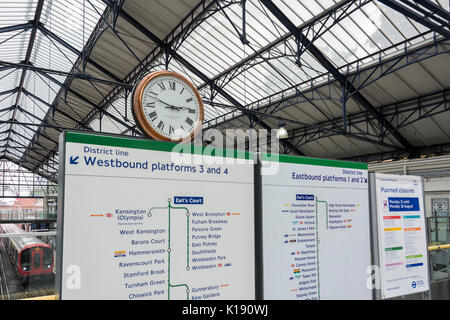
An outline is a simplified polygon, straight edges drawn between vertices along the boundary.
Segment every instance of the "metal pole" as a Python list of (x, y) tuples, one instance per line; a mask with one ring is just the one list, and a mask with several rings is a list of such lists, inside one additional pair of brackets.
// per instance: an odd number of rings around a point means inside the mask
[[(432, 265), (430, 257), (430, 252), (427, 246), (428, 271), (429, 286), (429, 290), (424, 292), (423, 295), (423, 299), (426, 300), (432, 300), (431, 285), (432, 280), (431, 277), (431, 271)], [(424, 190), (425, 186), (424, 181), (424, 177), (421, 178), (422, 188), (422, 195), (423, 207), (425, 222), (427, 222), (426, 216), (425, 205), (425, 192)], [(425, 232), (426, 242), (429, 245), (430, 241), (427, 236), (428, 234), (429, 233)]]
[(374, 300), (382, 300), (381, 283), (381, 270), (379, 253), (378, 228), (377, 209), (376, 186), (376, 173), (369, 173), (369, 204), (370, 208), (369, 212), (370, 218), (370, 227), (371, 249), (371, 261), (372, 265), (375, 269), (375, 282), (372, 295)]
[(262, 187), (261, 170), (260, 153), (254, 153), (255, 160), (254, 169), (254, 207), (255, 213), (254, 222), (255, 259), (255, 300), (264, 300), (264, 280), (263, 257), (263, 228), (262, 205)]

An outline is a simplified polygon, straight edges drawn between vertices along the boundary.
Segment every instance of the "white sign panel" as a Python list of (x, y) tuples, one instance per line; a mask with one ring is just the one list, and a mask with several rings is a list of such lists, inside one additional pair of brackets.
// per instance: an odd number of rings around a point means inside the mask
[(382, 297), (389, 298), (421, 292), (429, 290), (427, 248), (423, 191), (423, 187), (421, 177), (376, 174), (376, 198), (378, 225)]
[[(263, 260), (264, 278), (264, 299), (299, 300), (356, 299), (372, 299), (372, 290), (366, 285), (368, 277), (367, 270), (370, 265), (370, 239), (367, 165), (363, 164), (294, 157), (280, 156), (279, 171), (276, 175), (262, 175), (263, 240), (264, 244)], [(269, 167), (270, 163), (263, 161), (261, 166)]]
[(214, 299), (255, 299), (254, 269), (254, 242), (253, 161), (215, 161), (220, 157), (198, 156), (197, 163), (179, 164), (175, 163), (167, 143), (119, 137), (80, 134), (67, 132), (65, 144), (63, 183), (64, 187), (62, 224), (58, 226), (62, 235), (62, 261), (60, 266), (60, 298), (65, 299), (148, 299), (191, 300)]

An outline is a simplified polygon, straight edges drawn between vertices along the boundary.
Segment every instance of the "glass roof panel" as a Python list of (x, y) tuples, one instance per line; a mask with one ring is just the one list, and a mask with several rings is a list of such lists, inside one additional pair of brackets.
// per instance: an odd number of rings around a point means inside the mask
[(33, 19), (36, 7), (38, 0), (15, 0), (13, 1), (0, 1), (0, 27), (16, 25), (25, 23)]
[[(179, 53), (206, 75), (212, 78), (216, 76), (236, 63), (254, 52), (253, 51), (265, 46), (287, 32), (278, 22), (269, 18), (268, 14), (260, 5), (258, 1), (254, 0), (249, 0), (246, 5), (246, 35), (250, 43), (250, 47), (244, 47), (239, 37), (242, 32), (242, 10), (241, 6), (237, 4), (233, 4), (226, 7), (223, 12), (219, 12), (213, 15), (192, 32), (188, 39), (182, 44), (178, 50)], [(204, 57), (204, 62), (198, 59)]]
[(46, 68), (65, 72), (69, 72), (72, 67), (78, 56), (72, 52), (57, 43), (57, 42), (41, 33), (38, 33), (36, 37), (34, 50), (30, 59), (34, 66), (42, 68)]
[[(29, 62), (38, 67), (67, 72), (71, 70), (78, 56), (62, 43), (63, 41), (76, 50), (81, 51), (100, 18), (106, 5), (101, 0), (52, 0), (45, 1), (40, 19), (40, 23), (57, 37), (61, 39), (60, 41), (49, 37), (38, 29)], [(26, 111), (19, 110), (15, 111), (11, 110), (0, 111), (0, 120), (10, 120), (15, 113), (15, 120), (22, 121), (29, 124), (39, 124), (45, 117), (49, 109), (48, 104), (52, 104), (61, 87), (41, 74), (33, 71), (26, 71), (23, 88), (27, 91), (21, 94), (18, 106)], [(30, 38), (31, 30), (17, 30), (0, 33), (0, 61), (19, 63), (24, 61)], [(0, 28), (22, 24), (34, 19), (37, 4), (37, 0), (33, 1), (0, 1)], [(8, 69), (0, 67), (0, 93), (11, 89), (18, 88), (23, 71), (19, 69)], [(10, 143), (23, 144), (28, 145), (38, 127), (12, 124), (5, 126), (15, 131), (10, 134)], [(0, 95), (0, 110), (16, 105), (17, 93)], [(10, 151), (19, 158), (19, 145), (15, 145)], [(61, 83), (65, 81), (65, 76), (50, 75)]]
[(45, 1), (44, 4), (41, 20), (45, 27), (52, 32), (78, 50), (81, 51), (85, 43), (89, 37), (100, 18), (100, 16), (103, 12), (105, 5), (101, 0), (91, 0), (87, 1), (77, 0), (53, 0), (51, 1)]
[[(308, 52), (302, 52), (300, 61), (296, 61), (297, 45), (293, 37), (272, 49), (270, 56), (265, 56), (241, 73), (237, 72), (231, 80), (226, 77), (227, 70), (234, 70), (234, 66), (286, 34), (288, 30), (257, 0), (247, 0), (246, 5), (246, 35), (250, 45), (243, 45), (240, 38), (243, 29), (242, 8), (238, 2), (222, 1), (218, 3), (226, 9), (211, 16), (197, 27), (177, 49), (179, 54), (209, 78), (225, 82), (224, 90), (242, 104), (249, 106), (270, 96), (293, 91), (293, 86), (310, 87), (312, 78), (316, 83), (327, 78), (330, 73)], [(384, 54), (391, 54), (403, 50), (403, 41), (410, 45), (430, 38), (434, 35), (427, 28), (395, 11), (377, 1), (353, 1), (350, 10), (351, 14), (337, 24), (331, 26), (332, 19), (327, 21), (327, 29), (318, 24), (314, 27), (314, 31), (306, 34), (311, 40), (315, 32), (322, 32), (314, 44), (338, 69), (345, 70), (345, 66), (350, 65), (349, 70), (358, 63), (369, 63), (380, 57), (369, 54), (388, 49)], [(101, 0), (47, 0), (44, 4), (40, 22), (57, 37), (79, 52), (83, 47), (97, 24), (106, 6)], [(43, 120), (61, 87), (40, 74), (27, 70), (23, 88), (37, 97), (22, 94), (19, 104), (26, 112), (16, 112), (16, 118), (28, 123), (39, 123), (39, 117)], [(31, 59), (34, 66), (69, 72), (78, 56), (55, 39), (50, 39), (38, 30)], [(338, 0), (272, 0), (296, 26), (300, 26), (321, 13), (342, 2)], [(24, 59), (30, 36), (30, 29), (0, 33), (0, 61), (19, 63)], [(25, 23), (33, 19), (38, 0), (0, 1), (0, 28)], [(17, 93), (1, 95), (5, 91), (17, 88), (23, 70), (5, 69), (0, 66), (0, 120), (10, 119), (15, 112), (7, 109), (15, 104)], [(211, 105), (207, 100), (210, 93), (207, 85), (201, 90), (205, 103), (205, 119), (210, 120), (228, 113), (233, 109)], [(27, 143), (33, 136), (38, 127), (27, 127), (7, 124), (4, 128), (13, 128), (17, 133), (14, 137), (15, 144)], [(133, 124), (129, 108), (125, 110), (124, 98), (119, 98), (108, 107), (108, 111), (122, 120), (127, 113), (128, 123)], [(203, 86), (205, 82), (173, 58), (168, 69), (187, 75), (196, 86)], [(120, 133), (128, 129), (105, 115), (102, 121), (102, 131)], [(213, 102), (229, 105), (228, 101), (218, 94)], [(449, 0), (432, 0), (448, 10)], [(91, 125), (99, 129), (100, 123), (98, 118), (91, 121)], [(63, 84), (66, 77), (51, 75)], [(363, 8), (352, 11), (363, 3)]]
[(0, 33), (0, 61), (5, 61), (14, 63), (18, 63), (24, 60), (27, 48), (27, 43), (30, 36), (30, 30), (17, 30), (15, 31)]

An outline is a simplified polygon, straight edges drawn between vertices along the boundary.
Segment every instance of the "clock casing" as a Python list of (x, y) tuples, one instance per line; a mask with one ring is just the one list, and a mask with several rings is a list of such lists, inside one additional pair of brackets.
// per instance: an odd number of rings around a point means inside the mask
[(187, 142), (192, 140), (201, 129), (204, 118), (204, 108), (202, 100), (195, 86), (188, 80), (179, 74), (172, 71), (156, 71), (145, 76), (138, 82), (134, 89), (132, 96), (133, 105), (132, 110), (135, 121), (139, 128), (148, 136), (156, 140), (179, 142)]

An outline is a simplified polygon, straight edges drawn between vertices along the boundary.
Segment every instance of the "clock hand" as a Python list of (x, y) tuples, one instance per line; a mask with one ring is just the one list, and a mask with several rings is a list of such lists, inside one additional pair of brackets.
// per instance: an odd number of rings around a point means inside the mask
[(167, 109), (177, 110), (179, 110), (177, 111), (182, 110), (182, 107), (178, 107), (170, 105), (166, 106)]
[(156, 96), (157, 95), (152, 93), (150, 92), (149, 91), (150, 96), (151, 94), (155, 100), (167, 105), (167, 106), (172, 107), (176, 107), (172, 105), (171, 105), (168, 103), (160, 99)]
[[(174, 110), (195, 110), (187, 107), (180, 107), (172, 105), (160, 99), (154, 95), (153, 94), (154, 99), (166, 105), (167, 105), (166, 108)], [(152, 94), (151, 92), (150, 94)]]
[(180, 107), (181, 109), (186, 110), (190, 110), (195, 111), (195, 109), (187, 107), (183, 106), (185, 107)]
[(176, 110), (190, 110), (195, 111), (195, 109), (184, 106), (180, 106), (180, 107), (172, 105), (165, 103), (169, 106), (165, 107), (168, 108)]

